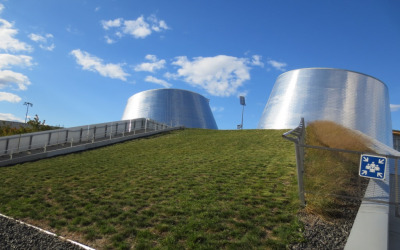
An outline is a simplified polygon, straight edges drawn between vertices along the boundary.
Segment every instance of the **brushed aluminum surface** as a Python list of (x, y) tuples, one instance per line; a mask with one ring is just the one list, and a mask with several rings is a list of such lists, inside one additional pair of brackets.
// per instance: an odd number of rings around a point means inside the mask
[(386, 85), (376, 78), (356, 72), (339, 69), (325, 68), (307, 68), (289, 71), (280, 75), (276, 81), (258, 125), (259, 129), (287, 129), (297, 127), (302, 116), (306, 122), (318, 120), (330, 120), (349, 128), (358, 130), (368, 135), (389, 146), (393, 146), (391, 116), (388, 90)]
[(129, 98), (121, 120), (141, 118), (149, 118), (168, 125), (171, 126), (184, 126), (190, 128), (218, 129), (217, 125), (209, 105), (209, 100), (201, 95), (190, 91), (178, 89), (157, 89), (140, 92), (134, 95)]

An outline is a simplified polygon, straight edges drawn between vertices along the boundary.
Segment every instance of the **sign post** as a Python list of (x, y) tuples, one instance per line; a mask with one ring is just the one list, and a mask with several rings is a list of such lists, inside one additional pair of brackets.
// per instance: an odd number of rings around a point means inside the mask
[(371, 155), (366, 154), (362, 154), (360, 160), (360, 164), (359, 175), (363, 177), (376, 179), (383, 180), (385, 179), (385, 171), (387, 159), (386, 157), (382, 157)]

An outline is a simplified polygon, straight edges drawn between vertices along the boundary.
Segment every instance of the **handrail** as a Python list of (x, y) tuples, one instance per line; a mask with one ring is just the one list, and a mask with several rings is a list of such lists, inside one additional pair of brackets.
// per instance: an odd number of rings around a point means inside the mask
[(102, 139), (112, 138), (118, 136), (130, 133), (134, 134), (138, 131), (142, 130), (146, 132), (148, 130), (159, 130), (169, 128), (168, 125), (146, 118), (138, 118), (140, 119), (116, 121), (115, 122), (87, 125), (76, 127), (52, 130), (1, 137), (0, 138), (0, 158), (4, 158), (4, 156), (8, 156), (12, 158), (13, 154), (43, 149), (44, 153), (48, 147), (49, 147), (67, 144), (73, 145), (92, 142)]

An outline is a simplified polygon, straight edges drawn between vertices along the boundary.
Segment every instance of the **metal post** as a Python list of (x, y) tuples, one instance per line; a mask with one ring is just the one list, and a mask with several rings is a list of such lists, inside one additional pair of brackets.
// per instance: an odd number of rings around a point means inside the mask
[(298, 184), (299, 194), (300, 204), (303, 206), (305, 206), (304, 187), (303, 177), (304, 171), (303, 161), (302, 150), (298, 144), (297, 142), (295, 145), (296, 160), (297, 170)]
[(246, 105), (245, 101), (245, 97), (244, 96), (240, 96), (240, 104), (243, 106), (242, 111), (242, 117), (241, 122), (240, 129), (243, 129), (243, 121), (244, 107)]
[(50, 131), (48, 135), (50, 136), (48, 136), (48, 140), (47, 144), (49, 144), (50, 146), (51, 142), (51, 137), (52, 133)]
[(33, 136), (31, 134), (29, 141), (29, 145), (28, 150), (32, 149), (31, 148)]
[(305, 124), (303, 116), (301, 119), (302, 128), (301, 126), (301, 133), (299, 137), (299, 144), (295, 145), (298, 150), (299, 154), (299, 162), (297, 171), (298, 171), (299, 194), (299, 196), (302, 207), (306, 205), (305, 201), (304, 188), (304, 158), (305, 154), (303, 145), (305, 145)]
[(304, 155), (305, 139), (305, 125), (304, 120), (305, 119), (301, 118), (301, 121), (298, 127), (292, 130), (287, 132), (282, 135), (285, 139), (289, 140), (295, 143), (296, 166), (297, 171), (297, 175), (299, 194), (299, 198), (301, 206), (305, 206), (304, 183)]
[(21, 138), (21, 134), (20, 134), (18, 142), (17, 153), (19, 153), (20, 144)]
[(398, 174), (398, 160), (396, 157), (395, 162), (395, 204), (396, 202), (395, 209), (395, 215), (396, 217), (400, 217), (399, 204), (399, 191)]
[(9, 143), (9, 139), (8, 137), (6, 141), (6, 145), (5, 149), (4, 154), (7, 154)]
[(147, 119), (146, 117), (145, 124), (145, 134), (147, 131)]
[(108, 137), (107, 136), (107, 131), (108, 125), (105, 125), (105, 131), (104, 138)]
[(243, 129), (243, 118), (244, 110), (244, 106), (243, 104), (242, 112), (241, 125), (241, 129)]
[(73, 147), (73, 139), (72, 137), (70, 143), (71, 141), (71, 147)]
[(66, 130), (66, 135), (65, 140), (66, 144), (68, 142), (69, 130)]

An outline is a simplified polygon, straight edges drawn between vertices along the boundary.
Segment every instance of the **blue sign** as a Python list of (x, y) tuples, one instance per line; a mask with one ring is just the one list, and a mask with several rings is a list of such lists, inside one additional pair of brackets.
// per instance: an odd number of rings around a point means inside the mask
[(360, 168), (359, 175), (363, 177), (378, 179), (382, 180), (385, 179), (385, 171), (387, 159), (386, 157), (381, 157), (370, 155), (362, 154), (360, 160)]

